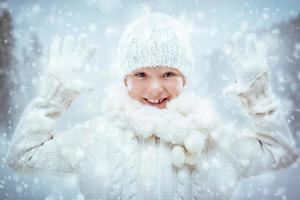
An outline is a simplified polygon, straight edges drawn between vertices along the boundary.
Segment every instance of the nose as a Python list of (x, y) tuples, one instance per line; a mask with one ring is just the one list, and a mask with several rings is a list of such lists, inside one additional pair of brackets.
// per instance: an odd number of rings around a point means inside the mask
[(149, 96), (153, 98), (160, 98), (162, 95), (164, 91), (164, 89), (160, 82), (156, 80), (155, 80), (153, 81), (152, 81), (148, 91)]

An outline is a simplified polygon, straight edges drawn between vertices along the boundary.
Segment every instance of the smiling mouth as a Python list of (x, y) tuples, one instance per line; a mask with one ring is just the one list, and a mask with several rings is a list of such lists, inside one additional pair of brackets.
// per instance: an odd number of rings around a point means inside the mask
[(156, 99), (150, 99), (144, 98), (145, 101), (149, 104), (154, 106), (158, 106), (163, 104), (163, 103), (167, 101), (168, 98)]

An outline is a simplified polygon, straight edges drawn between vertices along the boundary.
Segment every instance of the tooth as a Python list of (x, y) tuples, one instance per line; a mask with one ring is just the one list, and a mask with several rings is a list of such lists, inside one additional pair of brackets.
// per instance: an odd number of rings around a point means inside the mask
[(155, 103), (155, 100), (151, 99), (147, 99), (150, 101), (148, 102)]
[(158, 100), (154, 99), (147, 99), (149, 102), (157, 104), (157, 103), (161, 103), (164, 99), (164, 98), (160, 99), (156, 99)]

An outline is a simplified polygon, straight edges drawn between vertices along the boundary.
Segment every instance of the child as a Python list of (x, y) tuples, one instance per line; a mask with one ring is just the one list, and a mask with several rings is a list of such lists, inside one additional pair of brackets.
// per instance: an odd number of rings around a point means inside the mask
[(118, 59), (124, 81), (118, 85), (109, 86), (102, 107), (103, 115), (60, 133), (53, 133), (52, 130), (60, 116), (67, 110), (74, 99), (91, 86), (80, 79), (80, 71), (94, 51), (94, 47), (89, 44), (85, 35), (81, 35), (76, 43), (72, 35), (65, 38), (61, 54), (59, 50), (59, 41), (54, 41), (50, 49), (49, 66), (51, 70), (46, 79), (39, 96), (28, 105), (18, 125), (7, 156), (7, 165), (20, 172), (34, 172), (43, 171), (58, 174), (73, 174), (77, 176), (81, 191), (86, 199), (164, 199), (230, 199), (239, 181), (247, 177), (257, 175), (270, 170), (284, 168), (295, 162), (297, 155), (289, 142), (289, 133), (285, 128), (277, 106), (268, 90), (268, 70), (263, 43), (258, 43), (252, 33), (246, 36), (240, 33), (234, 35), (233, 44), (225, 49), (226, 54), (232, 57), (237, 77), (236, 84), (228, 90), (240, 100), (254, 126), (249, 129), (241, 130), (221, 123), (210, 103), (188, 88), (193, 65), (193, 57), (188, 36), (183, 25), (173, 17), (160, 13), (148, 13), (131, 23), (122, 34), (118, 50)]

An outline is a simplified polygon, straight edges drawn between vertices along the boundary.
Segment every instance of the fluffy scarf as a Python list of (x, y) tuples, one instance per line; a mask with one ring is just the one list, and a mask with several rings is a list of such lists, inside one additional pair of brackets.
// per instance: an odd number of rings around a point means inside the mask
[(192, 157), (196, 157), (191, 153), (197, 153), (202, 150), (205, 133), (211, 132), (216, 126), (218, 119), (210, 101), (199, 96), (187, 88), (183, 88), (178, 96), (167, 103), (166, 108), (160, 109), (149, 105), (145, 105), (130, 97), (126, 87), (122, 85), (110, 85), (106, 90), (106, 95), (103, 101), (102, 108), (103, 114), (118, 127), (130, 129), (134, 132), (136, 136), (143, 136), (143, 138), (149, 138), (153, 135), (173, 144), (177, 148), (173, 148), (174, 165), (179, 167), (185, 162), (187, 165), (186, 152), (188, 151)]

